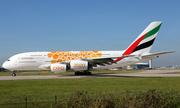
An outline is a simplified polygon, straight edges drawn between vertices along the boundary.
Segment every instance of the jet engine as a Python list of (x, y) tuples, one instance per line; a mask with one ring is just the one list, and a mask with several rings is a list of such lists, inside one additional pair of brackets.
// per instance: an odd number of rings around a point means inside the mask
[(82, 71), (89, 70), (90, 65), (89, 64), (87, 61), (76, 60), (72, 60), (70, 63), (70, 69), (73, 69), (75, 71)]
[(66, 72), (67, 68), (67, 65), (65, 64), (51, 64), (51, 68), (50, 66), (52, 72)]
[(55, 63), (57, 64), (51, 64), (50, 68), (52, 72), (66, 72), (67, 70), (80, 71), (87, 71), (92, 69), (92, 66), (90, 65), (88, 61), (77, 60), (74, 60), (70, 61), (70, 64), (61, 64)]

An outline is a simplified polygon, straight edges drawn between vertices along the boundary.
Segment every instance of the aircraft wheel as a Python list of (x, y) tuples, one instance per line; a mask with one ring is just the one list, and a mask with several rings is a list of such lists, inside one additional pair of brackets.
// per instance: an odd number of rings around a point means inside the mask
[(75, 75), (79, 75), (79, 72), (75, 72)]
[(88, 75), (92, 75), (92, 73), (90, 72), (88, 72)]
[(15, 77), (16, 75), (14, 70), (12, 76)]
[(77, 71), (79, 72), (75, 72), (75, 75), (83, 75), (85, 73), (81, 72)]
[(86, 71), (85, 70), (83, 74), (85, 75), (88, 75), (88, 72)]
[(83, 72), (79, 72), (79, 75), (84, 75), (84, 73)]
[(12, 76), (15, 77), (17, 75), (13, 73)]
[(92, 75), (92, 73), (91, 72), (83, 71), (85, 72), (81, 72), (77, 71), (79, 72), (75, 72), (75, 75)]

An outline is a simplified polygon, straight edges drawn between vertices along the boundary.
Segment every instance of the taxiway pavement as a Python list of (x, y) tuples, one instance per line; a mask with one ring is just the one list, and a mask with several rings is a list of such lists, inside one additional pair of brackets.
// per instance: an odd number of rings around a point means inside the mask
[[(18, 76), (18, 73), (16, 77), (11, 76), (0, 76), (0, 80), (17, 80), (34, 79), (61, 79), (78, 78), (98, 78), (115, 77), (180, 77), (180, 76), (180, 70), (143, 70), (145, 71), (134, 73), (128, 73), (112, 74), (101, 74), (85, 75), (81, 75), (77, 76), (73, 75), (34, 75)], [(175, 72), (179, 72), (179, 73), (175, 73)]]

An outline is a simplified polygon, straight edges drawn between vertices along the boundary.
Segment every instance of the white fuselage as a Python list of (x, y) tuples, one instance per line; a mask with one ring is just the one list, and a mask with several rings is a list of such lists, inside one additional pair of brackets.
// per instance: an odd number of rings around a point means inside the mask
[[(60, 52), (31, 52), (18, 54), (11, 57), (8, 61), (4, 62), (3, 67), (9, 70), (51, 70), (48, 68), (44, 68), (47, 64), (47, 66), (51, 64), (60, 63), (65, 62), (63, 63), (69, 62), (72, 60), (78, 60), (86, 58), (87, 59), (102, 57), (117, 56), (122, 56), (122, 55), (124, 51), (62, 51)], [(108, 64), (104, 66), (100, 65), (98, 65), (95, 67), (93, 67), (93, 70), (106, 69), (125, 66), (127, 65), (145, 61), (151, 59), (141, 59), (141, 60), (135, 57), (126, 57), (128, 58), (124, 58), (116, 63), (109, 65)]]

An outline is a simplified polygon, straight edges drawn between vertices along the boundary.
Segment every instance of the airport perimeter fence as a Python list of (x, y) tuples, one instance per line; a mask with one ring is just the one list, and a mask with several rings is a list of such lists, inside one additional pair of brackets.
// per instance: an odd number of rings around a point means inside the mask
[(86, 107), (91, 108), (108, 108), (106, 107), (112, 108), (116, 108), (123, 107), (121, 108), (127, 107), (125, 108), (132, 107), (159, 107), (163, 108), (176, 107), (180, 107), (180, 90), (178, 89), (172, 89), (170, 90), (150, 90), (146, 91), (134, 90), (119, 91), (99, 92), (81, 92), (83, 91), (77, 92), (56, 93), (38, 93), (18, 94), (9, 94), (3, 95), (5, 94), (0, 94), (0, 108), (42, 108), (40, 107), (47, 108), (70, 108), (68, 107), (75, 108), (82, 108)]
[(52, 93), (46, 93), (48, 94), (40, 93), (30, 93), (26, 94), (9, 94), (3, 95), (5, 94), (0, 94), (0, 108), (32, 108), (37, 107), (35, 108), (41, 107), (48, 108), (52, 107), (56, 104), (58, 100), (67, 98), (72, 95), (74, 94), (72, 93), (56, 93), (58, 94)]

